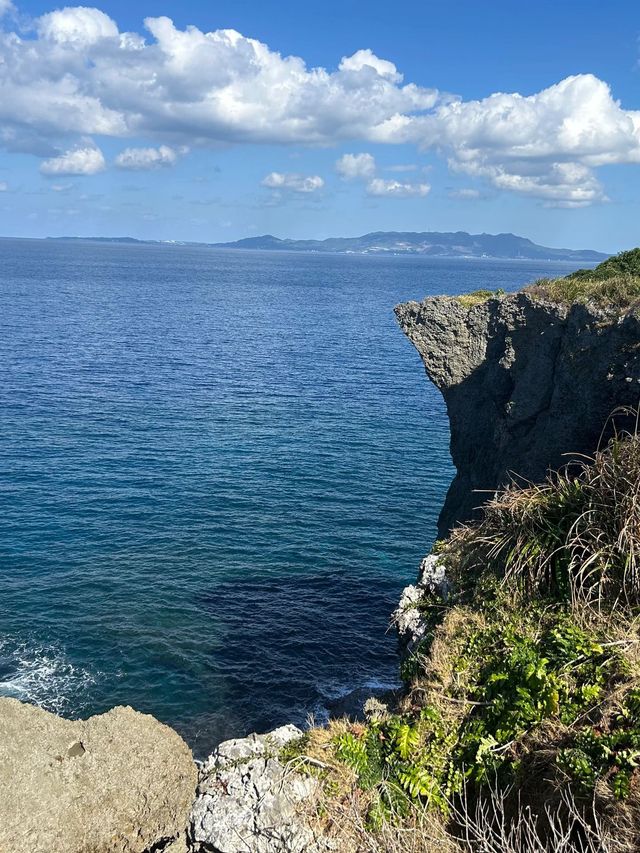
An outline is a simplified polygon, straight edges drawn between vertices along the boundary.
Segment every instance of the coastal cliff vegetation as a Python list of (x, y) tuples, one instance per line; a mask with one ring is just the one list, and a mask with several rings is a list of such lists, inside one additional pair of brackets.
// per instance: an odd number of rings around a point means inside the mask
[[(535, 297), (559, 304), (568, 305), (589, 303), (603, 308), (610, 307), (624, 309), (636, 304), (640, 299), (640, 248), (634, 248), (611, 257), (601, 263), (593, 269), (579, 269), (564, 277), (540, 279), (522, 290)], [(466, 309), (494, 298), (505, 296), (505, 290), (482, 289), (461, 295), (456, 298)]]
[(601, 452), (548, 477), (542, 484), (509, 485), (487, 503), (481, 520), (456, 527), (448, 538), (435, 544), (434, 553), (446, 572), (448, 592), (423, 595), (419, 605), (423, 626), (422, 638), (402, 665), (405, 690), (392, 709), (372, 701), (365, 723), (334, 722), (329, 729), (312, 729), (298, 747), (296, 762), (310, 760), (325, 785), (324, 819), (342, 832), (350, 828), (354, 850), (477, 851), (636, 851), (640, 823), (640, 435), (633, 433), (615, 436)]

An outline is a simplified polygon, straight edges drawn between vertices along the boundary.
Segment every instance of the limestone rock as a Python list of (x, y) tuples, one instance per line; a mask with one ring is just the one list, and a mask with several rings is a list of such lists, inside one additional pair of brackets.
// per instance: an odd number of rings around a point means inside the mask
[(425, 597), (435, 598), (445, 602), (450, 594), (450, 582), (446, 573), (446, 567), (440, 558), (435, 555), (429, 555), (423, 559), (420, 568), (417, 583), (404, 588), (397, 608), (392, 617), (392, 622), (397, 631), (400, 643), (401, 655), (405, 657), (413, 652), (425, 636), (427, 629), (427, 625), (420, 607)]
[(197, 781), (197, 771), (189, 749), (177, 733), (148, 715), (141, 714), (128, 707), (117, 707), (104, 714), (81, 721), (64, 720), (39, 708), (8, 698), (1, 698), (0, 706), (0, 853), (141, 853), (150, 849), (166, 849), (171, 841), (184, 837)]
[(300, 806), (314, 796), (318, 783), (312, 778), (285, 766), (277, 757), (283, 745), (302, 736), (302, 731), (289, 724), (264, 735), (253, 734), (246, 738), (223, 742), (205, 763), (201, 771), (198, 793), (192, 814), (192, 837), (195, 849), (213, 850), (217, 853), (313, 853), (327, 849), (315, 836), (308, 822), (301, 813)]
[(576, 304), (570, 307), (537, 300), (524, 291), (466, 307), (453, 297), (437, 297), (396, 306), (396, 315), (401, 326), (422, 357), (428, 375), (444, 396), (451, 426), (451, 455), (457, 470), (439, 519), (439, 535), (443, 538), (455, 523), (472, 518), (483, 501), (514, 475), (533, 481), (541, 481), (549, 470), (567, 464), (568, 455), (592, 454), (614, 429), (608, 418), (617, 406), (637, 406), (640, 399), (640, 311), (636, 308), (621, 316), (596, 307)]

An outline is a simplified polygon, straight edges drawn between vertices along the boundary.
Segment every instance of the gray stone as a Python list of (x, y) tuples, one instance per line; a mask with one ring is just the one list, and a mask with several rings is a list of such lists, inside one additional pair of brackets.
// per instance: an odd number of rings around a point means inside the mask
[(184, 838), (197, 781), (197, 771), (189, 749), (176, 732), (151, 717), (127, 707), (117, 707), (104, 714), (81, 721), (64, 720), (39, 708), (4, 697), (0, 705), (0, 853), (140, 853), (152, 849), (166, 849), (173, 840), (175, 853), (185, 849)]
[(592, 306), (578, 305), (568, 307), (534, 299), (531, 295), (521, 292), (466, 308), (454, 297), (437, 297), (396, 306), (396, 315), (401, 326), (422, 357), (428, 375), (445, 397), (451, 430), (451, 455), (457, 470), (439, 519), (439, 536), (444, 537), (455, 523), (475, 517), (482, 502), (515, 475), (530, 481), (542, 481), (549, 469), (557, 469), (581, 454), (591, 455), (615, 429), (608, 417), (617, 406), (637, 406), (640, 400), (640, 314), (636, 308), (621, 316)]
[(446, 567), (442, 560), (436, 555), (429, 555), (423, 559), (420, 568), (417, 583), (404, 588), (397, 608), (392, 617), (392, 623), (395, 627), (398, 634), (402, 658), (411, 655), (425, 636), (428, 628), (421, 606), (425, 598), (445, 602), (450, 594), (450, 582), (446, 573)]
[(318, 785), (315, 779), (282, 763), (277, 756), (284, 745), (301, 737), (303, 733), (293, 725), (287, 725), (265, 735), (252, 735), (222, 743), (202, 766), (196, 801), (193, 806), (191, 834), (195, 850), (215, 851), (221, 853), (309, 853), (329, 849), (315, 835), (301, 807), (316, 795)]

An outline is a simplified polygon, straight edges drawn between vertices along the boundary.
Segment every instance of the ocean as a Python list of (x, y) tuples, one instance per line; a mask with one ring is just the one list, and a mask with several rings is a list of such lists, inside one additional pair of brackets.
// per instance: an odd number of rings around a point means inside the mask
[(434, 540), (436, 519), (452, 473), (445, 405), (426, 377), (420, 359), (396, 325), (392, 310), (397, 302), (488, 287), (512, 290), (538, 277), (569, 272), (570, 264), (212, 250), (197, 247), (0, 240), (0, 691), (70, 717), (99, 713), (116, 704), (128, 704), (176, 727), (201, 757), (223, 738), (325, 715), (332, 701), (357, 687), (395, 685), (397, 678), (396, 642), (388, 628), (390, 613)]

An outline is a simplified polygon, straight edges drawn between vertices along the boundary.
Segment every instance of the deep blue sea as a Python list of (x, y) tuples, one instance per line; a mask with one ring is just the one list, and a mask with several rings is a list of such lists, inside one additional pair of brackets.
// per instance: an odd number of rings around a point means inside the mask
[(396, 682), (395, 638), (387, 631), (390, 612), (434, 539), (436, 517), (452, 473), (443, 401), (427, 380), (418, 356), (398, 329), (391, 309), (400, 301), (485, 287), (512, 289), (540, 276), (568, 272), (567, 264), (221, 251), (188, 247), (1, 240), (0, 253), (0, 691), (72, 717), (103, 711), (114, 704), (127, 703), (176, 727), (201, 756), (222, 738), (326, 713), (327, 702), (355, 687)]

